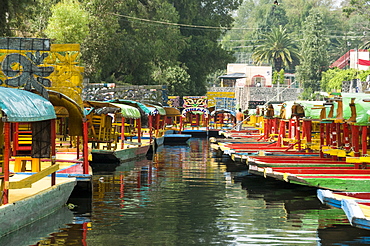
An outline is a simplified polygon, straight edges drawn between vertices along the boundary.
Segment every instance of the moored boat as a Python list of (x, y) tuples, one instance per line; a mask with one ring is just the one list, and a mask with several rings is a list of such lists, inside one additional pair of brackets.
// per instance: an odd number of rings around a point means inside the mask
[[(2, 191), (0, 211), (2, 224), (0, 227), (0, 236), (10, 233), (47, 215), (52, 213), (64, 205), (67, 201), (77, 183), (76, 178), (67, 178), (57, 177), (56, 173), (60, 168), (59, 160), (55, 158), (56, 154), (55, 136), (55, 120), (57, 117), (53, 105), (46, 99), (33, 93), (17, 89), (0, 87), (2, 120), (1, 127), (4, 137), (1, 142), (3, 151), (1, 157), (2, 157), (1, 180), (1, 193)], [(29, 124), (32, 126), (30, 155), (28, 156), (15, 152), (11, 145), (10, 138), (12, 131), (12, 127), (17, 123)], [(31, 171), (26, 171), (29, 165)]]

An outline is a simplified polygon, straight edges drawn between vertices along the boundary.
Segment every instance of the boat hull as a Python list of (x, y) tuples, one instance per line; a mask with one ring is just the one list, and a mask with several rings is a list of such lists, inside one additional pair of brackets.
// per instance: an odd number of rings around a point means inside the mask
[(189, 134), (166, 134), (168, 135), (164, 135), (164, 144), (168, 145), (185, 144), (186, 144), (188, 140), (193, 136)]
[(15, 202), (8, 204), (0, 206), (0, 237), (10, 233), (17, 230), (42, 218), (48, 215), (53, 213), (65, 205), (73, 190), (76, 184), (75, 178), (70, 181), (58, 184), (54, 186), (48, 188), (36, 194)]
[(94, 171), (94, 163), (108, 163), (121, 162), (128, 161), (132, 159), (145, 157), (149, 150), (150, 146), (151, 145), (142, 145), (144, 146), (139, 146), (135, 147), (122, 149), (113, 151), (109, 150), (101, 150), (93, 149), (92, 152), (92, 161), (90, 164)]

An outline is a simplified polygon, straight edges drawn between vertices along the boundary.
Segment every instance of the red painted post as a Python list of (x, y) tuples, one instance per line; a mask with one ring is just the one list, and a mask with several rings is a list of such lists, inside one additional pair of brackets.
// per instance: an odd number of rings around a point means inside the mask
[(323, 147), (325, 143), (324, 139), (325, 141), (325, 133), (324, 128), (325, 130), (325, 125), (324, 123), (320, 123), (320, 157), (323, 158), (324, 156), (323, 152), (322, 151), (322, 147)]
[(332, 146), (336, 148), (338, 147), (338, 143), (337, 138), (338, 140), (337, 129), (337, 123), (332, 123), (331, 126), (332, 124), (331, 128), (332, 136)]
[(331, 127), (331, 123), (326, 123), (326, 130), (325, 128), (326, 136), (325, 134), (326, 138), (326, 145), (329, 146), (331, 145), (331, 130), (330, 132)]
[(298, 118), (296, 120), (296, 135), (295, 137), (297, 141), (298, 145), (298, 149), (300, 152), (301, 148), (301, 138), (300, 134), (301, 136), (300, 129), (300, 122)]
[(83, 174), (89, 174), (89, 170), (88, 153), (88, 123), (86, 118), (84, 118), (83, 121)]
[(160, 113), (156, 114), (155, 119), (156, 117), (156, 132), (155, 137), (159, 137), (160, 122), (160, 114), (158, 114)]
[(312, 121), (310, 120), (308, 120), (303, 122), (306, 122), (306, 126), (304, 130), (305, 130), (305, 134), (306, 140), (308, 144), (311, 144), (312, 140)]
[(269, 128), (269, 123), (268, 119), (264, 119), (264, 128), (263, 126), (264, 132), (264, 138), (265, 140), (268, 139), (270, 127)]
[(183, 118), (184, 117), (180, 116), (180, 126), (179, 133), (181, 134), (183, 126)]
[(278, 139), (278, 143), (281, 148), (283, 141), (283, 140), (285, 137), (285, 128), (286, 122), (283, 120), (281, 120), (279, 126)]
[(362, 138), (362, 156), (366, 156), (367, 154), (367, 126), (362, 126), (362, 136), (361, 134)]
[(124, 149), (124, 145), (125, 135), (124, 137), (125, 131), (125, 119), (122, 115), (121, 120), (121, 149)]
[(349, 135), (349, 127), (347, 123), (346, 122), (343, 126), (343, 141), (345, 150), (348, 151), (350, 150), (351, 146)]
[(141, 129), (141, 118), (139, 118), (135, 121), (137, 122), (138, 136), (138, 142), (141, 143), (141, 134), (142, 136)]
[[(51, 165), (55, 165), (56, 161), (56, 121), (57, 120), (54, 119), (50, 120), (51, 128)], [(51, 184), (53, 187), (56, 183), (56, 172), (53, 172), (51, 176)], [(79, 144), (78, 142), (77, 144)], [(77, 154), (78, 156), (78, 153)]]
[(149, 128), (150, 142), (151, 144), (152, 140), (152, 131), (153, 123), (153, 119), (152, 115), (150, 115), (148, 116), (149, 122), (148, 121)]
[(360, 154), (359, 149), (360, 151), (359, 144), (360, 144), (359, 141), (359, 127), (354, 125), (351, 125), (352, 131), (352, 144), (354, 152), (354, 156), (356, 157), (360, 157)]
[(10, 145), (10, 124), (9, 122), (5, 122), (4, 125), (4, 140), (5, 144), (4, 149), (4, 171), (3, 169), (4, 175), (4, 179), (3, 181), (5, 185), (4, 184), (3, 197), (3, 204), (8, 204), (9, 200), (9, 192), (7, 188), (7, 184), (9, 183), (9, 164), (10, 150), (11, 152)]
[(293, 138), (294, 134), (293, 133), (294, 125), (293, 127), (294, 119), (289, 119), (288, 130), (288, 138), (291, 138), (289, 139)]
[(341, 123), (336, 123), (336, 127), (337, 139), (337, 144), (338, 148), (342, 147), (343, 144), (342, 140), (342, 136)]

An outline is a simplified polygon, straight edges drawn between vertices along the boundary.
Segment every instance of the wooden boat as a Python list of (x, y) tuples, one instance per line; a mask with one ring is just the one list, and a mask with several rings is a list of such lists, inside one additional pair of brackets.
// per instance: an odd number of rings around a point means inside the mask
[[(90, 110), (87, 116), (87, 120), (89, 124), (89, 141), (92, 147), (92, 160), (91, 165), (94, 166), (92, 163), (111, 162), (115, 162), (126, 161), (135, 158), (140, 158), (145, 157), (150, 147), (150, 143), (148, 142), (144, 143), (141, 138), (141, 114), (139, 109), (135, 107), (118, 102), (120, 101), (110, 102), (84, 101), (85, 109)], [(137, 135), (137, 141), (132, 139)]]
[(370, 188), (370, 170), (362, 169), (357, 169), (354, 164), (346, 163), (348, 164), (334, 164), (336, 165), (319, 163), (317, 164), (308, 164), (306, 169), (301, 167), (305, 164), (300, 164), (294, 168), (285, 166), (280, 168), (272, 167), (261, 167), (254, 165), (249, 165), (249, 172), (260, 176), (269, 177), (288, 182), (325, 189), (344, 191), (359, 191), (357, 192), (368, 191)]
[(236, 112), (232, 110), (226, 109), (215, 109), (217, 110), (213, 110), (210, 114), (211, 119), (209, 123), (210, 130), (213, 129), (231, 129), (234, 127), (235, 123), (236, 119), (235, 121)]
[(347, 217), (349, 221), (352, 226), (364, 229), (370, 230), (370, 200), (353, 200), (343, 199), (341, 205), (341, 206)]
[(335, 191), (318, 189), (317, 194), (318, 199), (324, 204), (328, 205), (333, 207), (342, 209), (345, 213), (349, 221), (352, 226), (364, 229), (370, 230), (370, 192), (337, 192)]
[(370, 202), (370, 192), (344, 192), (321, 189), (317, 189), (317, 196), (320, 201), (324, 204), (337, 208), (341, 208), (342, 200), (346, 199), (349, 200), (369, 200)]
[[(56, 173), (60, 168), (59, 160), (55, 158), (56, 154), (56, 143), (55, 145), (56, 134), (55, 130), (56, 114), (53, 105), (46, 99), (33, 93), (22, 90), (0, 87), (1, 111), (3, 118), (0, 124), (1, 129), (4, 134), (1, 143), (1, 176), (1, 195), (0, 218), (2, 222), (0, 225), (0, 236), (7, 234), (35, 221), (47, 215), (52, 213), (64, 205), (72, 192), (76, 184), (76, 178), (65, 178), (57, 177)], [(16, 123), (32, 124), (31, 145), (30, 156), (25, 156), (11, 150), (10, 137)], [(31, 172), (27, 172), (26, 168), (30, 165)], [(18, 143), (24, 140), (19, 137)], [(45, 147), (45, 140), (48, 144)], [(51, 174), (51, 178), (47, 176)]]
[(186, 144), (188, 140), (193, 136), (189, 134), (178, 134), (172, 133), (174, 134), (166, 133), (165, 133), (163, 137), (164, 137), (164, 144), (171, 145), (173, 145)]

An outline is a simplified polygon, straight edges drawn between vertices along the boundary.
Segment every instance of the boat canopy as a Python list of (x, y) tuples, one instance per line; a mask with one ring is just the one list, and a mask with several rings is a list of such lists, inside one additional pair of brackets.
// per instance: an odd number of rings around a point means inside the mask
[(148, 115), (151, 114), (152, 110), (148, 108), (148, 107), (141, 103), (136, 101), (129, 100), (117, 99), (113, 99), (113, 100), (106, 101), (112, 103), (124, 104), (140, 108), (144, 113)]
[(341, 93), (343, 105), (343, 118), (348, 120), (351, 116), (351, 110), (349, 106), (353, 97), (355, 105), (356, 111), (356, 120), (355, 125), (369, 125), (370, 107), (370, 102), (365, 102), (364, 99), (369, 99), (366, 101), (370, 100), (370, 96), (369, 94), (361, 93)]
[(111, 104), (114, 105), (120, 108), (121, 108), (121, 113), (124, 118), (133, 119), (139, 119), (141, 116), (140, 111), (136, 108), (125, 104), (113, 103)]
[[(86, 101), (85, 104), (86, 106), (90, 106), (94, 108), (92, 109), (103, 108), (113, 108), (113, 111), (110, 113), (114, 113), (117, 112), (117, 108), (118, 109), (124, 118), (131, 119), (137, 119), (141, 117), (140, 111), (136, 108), (125, 104), (117, 103), (106, 102), (94, 101)], [(90, 110), (90, 111), (85, 114), (89, 114), (92, 110)], [(107, 111), (106, 109), (106, 113), (109, 113), (108, 109)]]
[(0, 104), (1, 116), (5, 121), (10, 122), (32, 122), (48, 120), (56, 118), (55, 110), (51, 102), (44, 98), (38, 95), (31, 92), (19, 89), (10, 88), (4, 87), (0, 87)]
[(166, 116), (171, 117), (178, 116), (182, 115), (181, 114), (180, 110), (174, 107), (164, 106), (166, 107), (163, 107), (166, 112)]
[(157, 105), (151, 104), (143, 104), (148, 107), (152, 110), (151, 114), (153, 115), (158, 113), (157, 112), (161, 115), (166, 115), (166, 110), (162, 107)]
[(218, 114), (228, 113), (235, 117), (236, 116), (236, 112), (232, 110), (226, 109), (217, 109), (213, 111), (209, 114), (212, 116), (214, 116)]
[[(63, 94), (59, 92), (48, 90), (49, 98), (49, 99), (52, 104), (56, 109), (56, 111), (59, 112), (58, 107), (63, 108), (68, 111), (68, 115), (63, 117), (68, 117), (69, 135), (72, 136), (82, 136), (83, 134), (83, 129), (82, 125), (84, 117), (84, 113), (81, 107), (74, 100)], [(58, 113), (56, 114), (60, 117), (61, 115)]]
[(166, 115), (166, 111), (161, 106), (150, 104), (145, 104), (140, 102), (129, 100), (118, 99), (114, 99), (114, 100), (107, 101), (113, 103), (125, 104), (136, 107), (139, 107), (145, 114), (150, 115), (155, 115), (159, 113), (161, 115)]
[[(305, 118), (312, 119), (320, 119), (321, 108), (318, 106), (323, 106), (325, 102), (326, 101), (287, 101), (283, 103), (281, 108), (285, 111), (285, 115), (284, 119), (290, 119), (292, 116), (292, 108), (294, 104), (298, 104), (302, 106), (304, 110), (305, 116)], [(328, 113), (328, 109), (327, 112), (325, 113)]]

